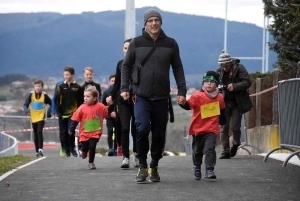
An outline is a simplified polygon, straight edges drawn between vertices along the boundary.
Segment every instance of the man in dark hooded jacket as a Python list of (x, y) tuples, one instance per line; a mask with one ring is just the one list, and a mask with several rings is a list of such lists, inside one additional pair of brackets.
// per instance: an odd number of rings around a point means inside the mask
[[(142, 35), (135, 38), (130, 42), (128, 50), (122, 66), (121, 75), (121, 95), (125, 101), (130, 97), (129, 90), (129, 82), (132, 70), (139, 67), (139, 72), (133, 81), (132, 88), (135, 98), (134, 112), (137, 132), (136, 142), (137, 150), (137, 156), (140, 165), (138, 173), (136, 177), (136, 182), (145, 182), (149, 171), (150, 181), (156, 182), (160, 181), (160, 177), (158, 173), (158, 162), (162, 157), (162, 152), (164, 144), (166, 127), (168, 119), (168, 100), (170, 92), (170, 81), (169, 74), (171, 65), (178, 89), (177, 100), (178, 104), (185, 104), (186, 86), (184, 72), (180, 56), (177, 42), (173, 39), (167, 36), (161, 28), (162, 22), (161, 14), (156, 10), (150, 9), (144, 13), (144, 23), (145, 27), (143, 30)], [(151, 161), (149, 170), (148, 172), (147, 155), (149, 148), (148, 136), (151, 130), (152, 134), (151, 153)], [(149, 55), (147, 62), (142, 61)], [(142, 67), (141, 63), (145, 63)]]
[[(247, 112), (251, 109), (252, 105), (248, 92), (248, 90), (251, 85), (249, 75), (245, 67), (241, 64), (239, 59), (231, 58), (229, 54), (223, 51), (219, 58), (218, 64), (221, 67), (217, 70), (220, 75), (220, 84), (221, 88), (224, 98), (226, 106), (225, 110), (226, 120), (226, 124), (221, 131), (221, 142), (223, 147), (223, 151), (219, 159), (229, 159), (235, 156), (239, 146), (240, 146), (241, 130), (240, 128), (241, 126), (242, 115)], [(230, 150), (229, 137), (229, 133), (228, 135), (230, 119), (231, 120), (232, 126), (233, 140), (231, 149)]]

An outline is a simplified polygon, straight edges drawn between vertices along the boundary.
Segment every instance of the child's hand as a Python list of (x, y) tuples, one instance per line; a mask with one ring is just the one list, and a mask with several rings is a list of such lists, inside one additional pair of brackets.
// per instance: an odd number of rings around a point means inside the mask
[(112, 118), (116, 118), (116, 112), (112, 112), (111, 115)]
[(73, 135), (71, 134), (74, 132), (70, 131), (68, 133), (69, 135)]
[(224, 126), (225, 125), (219, 125), (219, 129), (222, 129)]
[(106, 98), (106, 101), (109, 106), (113, 104), (112, 97), (110, 96)]

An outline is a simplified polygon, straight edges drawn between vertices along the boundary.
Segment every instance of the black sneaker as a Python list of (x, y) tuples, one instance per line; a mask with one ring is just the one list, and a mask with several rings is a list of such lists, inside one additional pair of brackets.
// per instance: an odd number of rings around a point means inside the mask
[(216, 177), (215, 173), (211, 170), (206, 170), (205, 178), (208, 179), (216, 179)]
[(149, 181), (152, 182), (160, 182), (160, 177), (158, 171), (158, 167), (154, 167), (156, 168), (149, 168), (148, 173), (150, 177)]
[(223, 152), (219, 158), (220, 159), (230, 159), (231, 158), (230, 153), (226, 152)]
[(82, 152), (81, 154), (81, 158), (84, 159), (87, 157), (87, 152)]
[(230, 150), (230, 156), (233, 157), (236, 155), (238, 148), (240, 145), (233, 145)]
[(70, 157), (70, 152), (66, 152), (65, 158), (66, 157)]
[(74, 157), (78, 157), (78, 155), (76, 151), (74, 150), (71, 151), (71, 152), (73, 156)]
[(200, 180), (202, 175), (201, 176), (201, 172), (200, 167), (196, 167), (195, 165), (194, 170), (194, 176), (196, 180)]
[(110, 149), (108, 153), (108, 156), (114, 156), (114, 149)]
[(148, 177), (148, 168), (144, 168), (143, 166), (140, 166), (138, 172), (138, 173), (135, 180), (139, 183), (140, 182), (146, 182), (146, 178)]

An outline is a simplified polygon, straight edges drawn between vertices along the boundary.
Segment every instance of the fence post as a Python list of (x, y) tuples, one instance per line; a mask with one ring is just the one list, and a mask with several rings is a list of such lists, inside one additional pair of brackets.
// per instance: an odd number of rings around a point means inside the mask
[[(272, 109), (272, 123), (273, 125), (276, 124), (278, 125), (279, 124), (278, 115), (278, 89), (274, 89), (276, 90), (273, 90)], [(279, 69), (277, 68), (276, 67), (273, 71), (273, 86), (277, 85), (279, 80), (278, 81), (279, 73)]]
[(297, 66), (297, 71), (296, 78), (300, 78), (300, 61), (298, 61)]
[[(256, 127), (260, 127), (261, 125), (261, 96), (259, 95), (257, 96), (256, 97)], [(256, 81), (256, 93), (260, 92), (261, 90), (261, 78), (257, 78)]]

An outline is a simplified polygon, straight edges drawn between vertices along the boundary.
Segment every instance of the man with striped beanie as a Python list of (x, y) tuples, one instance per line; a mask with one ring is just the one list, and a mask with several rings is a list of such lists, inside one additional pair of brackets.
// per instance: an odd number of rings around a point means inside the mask
[[(242, 115), (250, 110), (252, 106), (252, 103), (248, 93), (248, 89), (251, 85), (249, 75), (245, 67), (241, 64), (239, 59), (233, 58), (227, 53), (223, 50), (221, 55), (219, 57), (218, 63), (220, 68), (217, 70), (220, 74), (220, 86), (222, 86), (222, 94), (223, 94), (226, 107), (225, 110), (226, 122), (225, 126), (221, 130), (221, 142), (223, 147), (223, 151), (219, 159), (229, 159), (235, 156), (239, 146), (240, 146), (241, 130), (240, 131)], [(229, 125), (231, 119), (232, 124), (231, 129), (232, 127), (233, 139), (232, 146), (230, 149), (229, 136)]]

